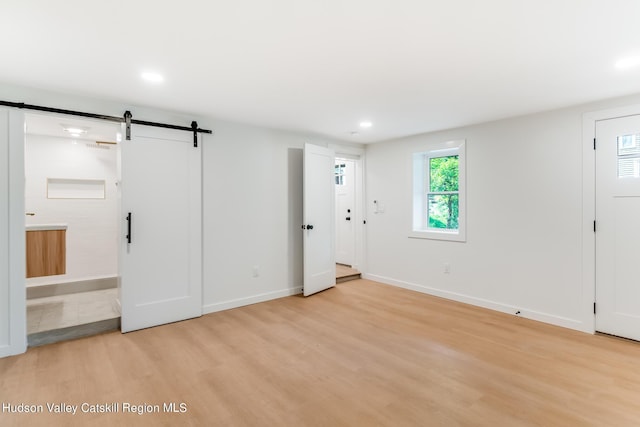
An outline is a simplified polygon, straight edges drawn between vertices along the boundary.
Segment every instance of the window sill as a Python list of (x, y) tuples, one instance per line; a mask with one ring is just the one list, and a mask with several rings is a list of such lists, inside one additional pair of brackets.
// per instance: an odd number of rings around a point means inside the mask
[(466, 242), (466, 236), (458, 230), (459, 231), (431, 231), (411, 230), (408, 236), (409, 238), (422, 239), (438, 240), (447, 241), (462, 242)]

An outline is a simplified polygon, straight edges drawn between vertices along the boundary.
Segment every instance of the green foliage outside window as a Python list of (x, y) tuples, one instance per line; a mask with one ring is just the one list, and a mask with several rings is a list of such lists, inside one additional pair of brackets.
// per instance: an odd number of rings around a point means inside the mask
[(429, 159), (429, 191), (427, 195), (427, 205), (428, 227), (432, 228), (454, 230), (458, 229), (459, 207), (459, 155), (454, 156), (438, 157), (433, 157)]

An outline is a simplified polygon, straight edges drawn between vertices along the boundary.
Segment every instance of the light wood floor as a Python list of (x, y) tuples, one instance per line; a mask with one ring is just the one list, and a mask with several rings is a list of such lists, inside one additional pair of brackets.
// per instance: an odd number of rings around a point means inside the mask
[(336, 278), (340, 278), (352, 275), (356, 275), (361, 273), (359, 271), (348, 266), (341, 264), (336, 264)]
[(593, 336), (358, 279), (307, 298), (295, 296), (204, 316), (197, 319), (127, 334), (113, 333), (30, 349), (25, 355), (0, 359), (0, 404), (99, 403), (138, 404), (186, 403), (187, 412), (139, 415), (121, 412), (117, 414), (35, 415), (0, 413), (0, 425), (142, 425), (301, 426), (636, 426), (640, 425), (640, 343), (599, 335)]
[(350, 267), (346, 265), (340, 264), (336, 264), (336, 283), (341, 283), (352, 280), (360, 279), (360, 272), (357, 270)]

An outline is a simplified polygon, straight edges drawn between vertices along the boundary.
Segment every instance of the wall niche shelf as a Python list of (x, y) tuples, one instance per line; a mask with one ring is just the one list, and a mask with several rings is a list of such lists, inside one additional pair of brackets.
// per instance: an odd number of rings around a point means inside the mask
[(47, 178), (47, 199), (105, 199), (105, 180), (78, 179)]

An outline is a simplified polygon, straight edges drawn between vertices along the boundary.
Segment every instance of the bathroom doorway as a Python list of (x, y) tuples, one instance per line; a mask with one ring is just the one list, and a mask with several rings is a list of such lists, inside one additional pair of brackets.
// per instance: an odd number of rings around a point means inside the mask
[[(117, 297), (119, 226), (118, 165), (121, 124), (56, 115), (27, 113), (25, 117), (25, 221), (27, 237), (27, 333), (30, 346), (86, 335), (119, 327), (120, 312)], [(52, 233), (56, 233), (56, 244), (51, 243)]]

